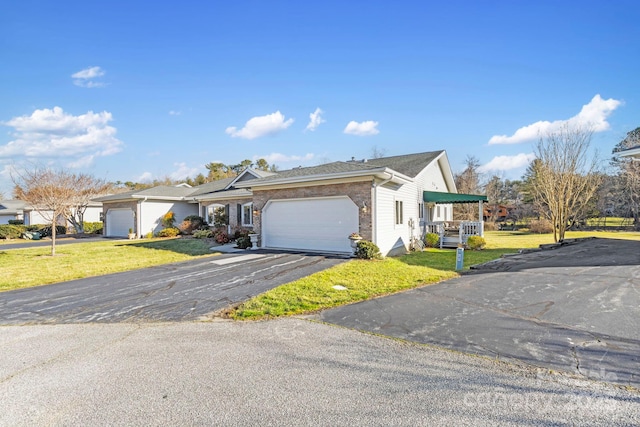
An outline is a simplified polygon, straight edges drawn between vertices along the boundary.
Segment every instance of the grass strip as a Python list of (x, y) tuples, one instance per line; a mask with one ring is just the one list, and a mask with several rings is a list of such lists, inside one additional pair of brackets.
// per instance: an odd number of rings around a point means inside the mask
[(4, 291), (54, 283), (88, 277), (132, 270), (164, 264), (189, 260), (212, 255), (209, 245), (199, 239), (152, 239), (141, 241), (122, 241), (107, 240), (95, 242), (60, 245), (56, 247), (56, 256), (50, 256), (50, 246), (20, 249), (0, 250), (0, 291)]

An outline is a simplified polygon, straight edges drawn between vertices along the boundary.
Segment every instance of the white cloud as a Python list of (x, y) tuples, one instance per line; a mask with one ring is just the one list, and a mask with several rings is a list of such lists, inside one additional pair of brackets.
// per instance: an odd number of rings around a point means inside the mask
[(174, 163), (174, 165), (177, 169), (173, 172), (168, 175), (173, 180), (181, 180), (191, 176), (196, 176), (200, 169), (193, 167), (188, 167), (184, 161), (179, 163)]
[(177, 116), (181, 115), (183, 113), (179, 111), (170, 110), (168, 114), (170, 115)]
[(254, 117), (247, 121), (243, 128), (239, 130), (235, 127), (229, 127), (226, 129), (226, 133), (232, 136), (247, 139), (253, 139), (268, 135), (273, 135), (286, 129), (295, 121), (292, 118), (285, 121), (285, 117), (278, 111), (267, 115)]
[(135, 182), (141, 182), (139, 183), (146, 182), (150, 182), (153, 180), (153, 176), (152, 173), (147, 171), (148, 172), (145, 172), (137, 178), (136, 177)]
[(93, 67), (89, 67), (73, 74), (70, 76), (74, 79), (73, 83), (78, 86), (88, 88), (101, 87), (105, 85), (104, 83), (99, 81), (95, 81), (96, 78), (102, 77), (107, 73), (98, 66)]
[(255, 161), (261, 158), (265, 159), (268, 163), (272, 164), (277, 162), (281, 163), (292, 162), (307, 161), (312, 159), (316, 156), (312, 153), (308, 153), (302, 156), (296, 155), (287, 155), (279, 153), (273, 153), (263, 156), (254, 156), (253, 159)]
[(324, 112), (320, 108), (316, 108), (316, 109), (313, 113), (309, 114), (310, 121), (304, 130), (315, 131), (320, 124), (326, 122), (321, 116)]
[(489, 145), (502, 144), (516, 144), (535, 140), (549, 133), (558, 131), (567, 125), (571, 127), (587, 127), (596, 133), (610, 129), (610, 125), (606, 120), (612, 112), (622, 104), (622, 102), (611, 98), (606, 100), (602, 99), (600, 95), (596, 94), (590, 102), (582, 107), (581, 111), (577, 115), (565, 120), (557, 120), (552, 122), (546, 121), (539, 121), (530, 125), (518, 129), (512, 136), (502, 135), (494, 135), (489, 141)]
[(87, 155), (75, 160), (68, 163), (67, 164), (68, 167), (76, 169), (79, 169), (88, 167), (92, 165), (95, 158), (95, 156), (93, 155)]
[(495, 157), (486, 164), (481, 166), (478, 170), (482, 173), (493, 171), (503, 171), (525, 167), (535, 159), (535, 153), (522, 153), (512, 156), (503, 155)]
[(359, 123), (354, 121), (350, 121), (345, 128), (343, 132), (346, 134), (361, 136), (368, 136), (375, 135), (379, 133), (377, 127), (379, 123), (376, 121), (366, 121)]
[(14, 158), (22, 157), (47, 159), (54, 158), (64, 158), (71, 167), (83, 167), (89, 165), (95, 157), (111, 155), (121, 151), (123, 143), (115, 137), (117, 129), (107, 124), (113, 120), (111, 113), (105, 111), (100, 113), (89, 112), (76, 116), (64, 112), (62, 108), (56, 106), (52, 109), (35, 110), (30, 116), (19, 116), (0, 124), (13, 128), (12, 135), (15, 139), (4, 145), (0, 145), (0, 158)]

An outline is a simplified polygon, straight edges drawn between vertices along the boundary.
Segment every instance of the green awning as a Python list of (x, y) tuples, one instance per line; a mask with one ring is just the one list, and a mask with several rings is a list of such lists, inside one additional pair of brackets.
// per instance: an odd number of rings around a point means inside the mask
[(443, 192), (423, 191), (423, 198), (424, 202), (427, 202), (443, 204), (468, 203), (478, 202), (480, 201), (487, 202), (487, 196), (481, 195), (468, 194), (452, 193)]

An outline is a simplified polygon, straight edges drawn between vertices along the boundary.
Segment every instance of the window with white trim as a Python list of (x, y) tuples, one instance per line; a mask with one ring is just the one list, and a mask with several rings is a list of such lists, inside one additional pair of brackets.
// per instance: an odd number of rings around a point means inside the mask
[(419, 202), (418, 205), (418, 217), (420, 220), (424, 220), (424, 204), (423, 202)]
[(395, 225), (399, 225), (403, 224), (403, 201), (396, 200), (395, 203)]
[(245, 226), (253, 226), (253, 205), (252, 203), (248, 203), (243, 205), (242, 206), (242, 225)]

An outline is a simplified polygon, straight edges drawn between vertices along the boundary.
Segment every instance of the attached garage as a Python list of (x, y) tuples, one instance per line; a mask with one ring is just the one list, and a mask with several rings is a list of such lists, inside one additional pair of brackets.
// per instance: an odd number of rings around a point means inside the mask
[(262, 212), (262, 246), (268, 248), (334, 252), (348, 253), (352, 250), (348, 238), (349, 234), (359, 231), (358, 208), (352, 200), (346, 196), (337, 197), (272, 200), (267, 203)]
[(132, 209), (128, 208), (112, 208), (107, 211), (106, 218), (106, 231), (105, 236), (110, 237), (125, 237), (129, 234), (129, 229), (135, 229), (134, 222), (134, 213)]

